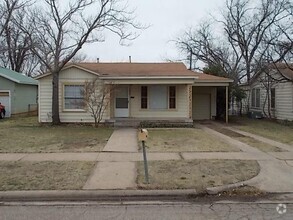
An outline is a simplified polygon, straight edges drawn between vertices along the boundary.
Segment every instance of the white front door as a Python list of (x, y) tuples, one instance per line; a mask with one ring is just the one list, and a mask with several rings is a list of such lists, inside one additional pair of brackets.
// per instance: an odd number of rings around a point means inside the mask
[(127, 86), (120, 86), (116, 88), (115, 93), (115, 117), (129, 117), (129, 87)]

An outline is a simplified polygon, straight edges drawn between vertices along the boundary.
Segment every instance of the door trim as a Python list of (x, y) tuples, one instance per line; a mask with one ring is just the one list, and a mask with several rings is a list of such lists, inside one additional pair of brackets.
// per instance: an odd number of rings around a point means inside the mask
[(130, 95), (129, 97), (130, 93), (130, 87), (127, 85), (123, 86), (125, 85), (121, 86), (119, 86), (118, 88), (119, 90), (119, 87), (122, 88), (127, 88), (127, 94), (128, 104), (128, 108), (122, 109), (121, 113), (124, 109), (124, 114), (119, 115), (117, 114), (116, 103), (116, 95), (115, 93), (114, 102), (114, 117), (121, 118), (128, 118), (130, 115), (130, 101), (129, 103)]

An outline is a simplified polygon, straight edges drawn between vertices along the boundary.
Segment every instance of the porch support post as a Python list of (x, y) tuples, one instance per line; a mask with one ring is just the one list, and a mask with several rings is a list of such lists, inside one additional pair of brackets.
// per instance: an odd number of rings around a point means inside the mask
[(229, 114), (228, 109), (228, 86), (226, 86), (226, 120), (225, 120), (227, 124), (229, 119), (227, 118), (229, 117), (228, 114)]

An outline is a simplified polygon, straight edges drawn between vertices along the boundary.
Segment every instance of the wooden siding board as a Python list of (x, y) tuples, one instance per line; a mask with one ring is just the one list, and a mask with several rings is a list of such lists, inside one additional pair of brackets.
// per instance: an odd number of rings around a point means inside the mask
[[(93, 117), (91, 116), (89, 112), (63, 112), (63, 87), (65, 83), (83, 83), (86, 81), (94, 80), (97, 76), (76, 68), (71, 68), (61, 72), (59, 79), (59, 108), (60, 118), (61, 122), (88, 122), (93, 123), (94, 121)], [(40, 122), (51, 122), (51, 118), (49, 117), (51, 113), (52, 101), (52, 76), (47, 76), (39, 80), (40, 88), (39, 95), (40, 93)], [(109, 111), (106, 111), (104, 115), (104, 120), (109, 118)]]

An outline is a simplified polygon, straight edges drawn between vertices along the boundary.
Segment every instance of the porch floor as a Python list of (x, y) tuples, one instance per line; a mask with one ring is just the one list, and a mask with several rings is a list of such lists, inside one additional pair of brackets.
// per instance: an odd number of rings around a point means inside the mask
[(129, 117), (131, 118), (113, 118), (106, 121), (108, 123), (113, 123), (115, 128), (116, 127), (164, 127), (192, 127), (193, 125), (193, 120), (188, 118), (138, 118), (133, 118)]

